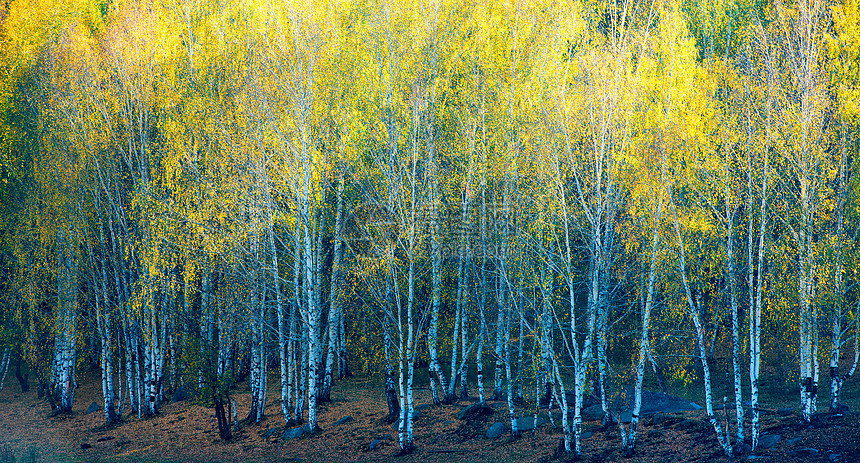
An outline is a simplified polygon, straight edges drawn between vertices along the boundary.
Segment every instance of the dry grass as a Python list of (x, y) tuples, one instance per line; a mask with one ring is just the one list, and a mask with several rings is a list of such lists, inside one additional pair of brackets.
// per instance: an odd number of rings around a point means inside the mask
[[(267, 418), (260, 423), (239, 428), (231, 441), (219, 440), (213, 409), (190, 402), (163, 405), (159, 417), (141, 420), (127, 414), (119, 425), (105, 430), (102, 413), (84, 414), (91, 401), (100, 402), (100, 384), (95, 374), (81, 379), (72, 415), (52, 416), (45, 401), (35, 399), (33, 393), (21, 394), (15, 384), (9, 384), (0, 394), (0, 460), (72, 461), (292, 462), (297, 461), (343, 462), (362, 461), (391, 461), (397, 451), (396, 432), (382, 421), (386, 412), (381, 380), (359, 377), (338, 382), (333, 390), (333, 402), (321, 406), (319, 417), (322, 431), (316, 435), (282, 442), (279, 432), (265, 440), (260, 434), (271, 428), (283, 428), (276, 381), (271, 382)], [(457, 420), (456, 415), (468, 401), (454, 405), (422, 408), (422, 414), (415, 424), (416, 452), (395, 460), (405, 462), (444, 462), (465, 461), (534, 462), (551, 460), (561, 437), (561, 430), (548, 425), (515, 439), (507, 437), (490, 440), (482, 435), (493, 421), (506, 422), (507, 410), (501, 405), (495, 415), (480, 423), (467, 423)], [(662, 420), (646, 417), (640, 426), (638, 453), (630, 459), (622, 458), (618, 428), (601, 430), (598, 423), (585, 423), (584, 430), (594, 434), (582, 443), (588, 461), (675, 462), (723, 460), (712, 431), (701, 413), (667, 414)], [(763, 429), (783, 435), (783, 440), (772, 449), (759, 451), (758, 455), (779, 463), (819, 461), (860, 462), (860, 416), (856, 415), (822, 421), (817, 427), (801, 426), (796, 415), (786, 417), (770, 414), (763, 419)], [(241, 419), (243, 410), (247, 413), (250, 395), (244, 383), (234, 393)], [(416, 391), (416, 405), (428, 404), (431, 396), (425, 388)], [(370, 441), (391, 436), (372, 452), (367, 449)], [(811, 456), (800, 455), (796, 450), (806, 447), (815, 448), (819, 452)], [(347, 414), (355, 418), (352, 422), (337, 426), (332, 424)], [(800, 441), (788, 447), (785, 440), (800, 436)], [(858, 390), (856, 386), (845, 392), (853, 397)], [(80, 444), (90, 444), (90, 448), (82, 449)]]

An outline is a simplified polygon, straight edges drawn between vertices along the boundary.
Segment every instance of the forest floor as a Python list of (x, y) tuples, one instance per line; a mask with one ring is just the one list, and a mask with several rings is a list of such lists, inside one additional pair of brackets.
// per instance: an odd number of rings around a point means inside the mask
[[(34, 389), (24, 395), (13, 378), (7, 378), (6, 386), (0, 393), (0, 462), (168, 461), (185, 462), (344, 462), (363, 461), (437, 462), (474, 461), (501, 462), (552, 462), (562, 434), (558, 425), (547, 424), (512, 440), (507, 434), (493, 440), (484, 436), (489, 425), (496, 421), (508, 424), (506, 405), (492, 402), (496, 414), (476, 423), (457, 420), (457, 412), (474, 401), (460, 401), (455, 405), (421, 407), (421, 416), (415, 422), (415, 452), (397, 459), (397, 433), (383, 419), (387, 412), (380, 379), (358, 376), (337, 382), (332, 392), (333, 401), (320, 406), (319, 420), (322, 431), (316, 435), (281, 440), (282, 421), (276, 381), (271, 381), (265, 419), (258, 424), (240, 426), (230, 441), (219, 439), (213, 409), (191, 401), (163, 404), (158, 416), (146, 420), (125, 414), (121, 423), (105, 429), (102, 412), (84, 413), (93, 400), (100, 403), (100, 382), (95, 372), (80, 378), (72, 414), (53, 415), (45, 399), (36, 399)], [(763, 415), (762, 430), (782, 437), (774, 447), (730, 460), (722, 456), (713, 430), (702, 411), (644, 416), (639, 429), (636, 454), (630, 458), (622, 457), (618, 427), (602, 429), (599, 422), (584, 422), (584, 431), (593, 434), (583, 441), (584, 461), (671, 462), (761, 460), (781, 463), (802, 462), (860, 462), (860, 384), (851, 384), (844, 394), (854, 413), (834, 418), (822, 414), (814, 426), (803, 425), (797, 412), (786, 415), (771, 413)], [(248, 409), (250, 396), (246, 383), (241, 383), (233, 393), (241, 419)], [(795, 393), (785, 397), (782, 401), (764, 399), (764, 407), (769, 410), (793, 406)], [(430, 404), (430, 392), (424, 386), (416, 391), (416, 405)], [(683, 390), (669, 391), (696, 400), (692, 385), (686, 395)], [(334, 422), (347, 415), (354, 418), (350, 423), (334, 426)], [(533, 416), (534, 409), (518, 407), (518, 413)], [(826, 397), (822, 397), (819, 409), (827, 411)], [(265, 431), (278, 428), (271, 437), (261, 437)], [(372, 451), (368, 448), (375, 439), (381, 440)], [(719, 412), (722, 421), (726, 419), (725, 412)]]

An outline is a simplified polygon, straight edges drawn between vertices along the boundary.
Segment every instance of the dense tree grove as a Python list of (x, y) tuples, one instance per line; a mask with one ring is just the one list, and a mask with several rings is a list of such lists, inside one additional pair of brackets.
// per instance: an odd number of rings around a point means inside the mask
[[(605, 423), (618, 423), (625, 451), (634, 452), (645, 377), (702, 387), (707, 415), (726, 455), (758, 442), (760, 376), (765, 367), (797, 392), (803, 418), (812, 421), (822, 383), (829, 383), (829, 412), (840, 413), (840, 388), (857, 364), (860, 170), (860, 0), (634, 0), (471, 1), (6, 0), (0, 7), (0, 376), (12, 370), (23, 389), (32, 380), (57, 411), (70, 411), (80, 369), (101, 371), (105, 421), (155, 415), (167, 395), (182, 385), (215, 407), (221, 436), (229, 439), (235, 414), (253, 423), (261, 419), (268, 400), (280, 401), (283, 420), (317, 430), (317, 407), (351, 370), (377, 375), (404, 453), (411, 451), (415, 380), (428, 381), (434, 402), (449, 403), (469, 394), (506, 402), (513, 436), (524, 402), (563, 410), (564, 450), (581, 456), (582, 400), (591, 393), (603, 404)], [(717, 420), (712, 401), (716, 391), (731, 391), (735, 419)], [(251, 410), (237, 410), (229, 394), (239, 380), (249, 382)], [(617, 419), (623, 401), (633, 404), (630, 419)], [(269, 380), (279, 383), (280, 397), (266, 397)]]

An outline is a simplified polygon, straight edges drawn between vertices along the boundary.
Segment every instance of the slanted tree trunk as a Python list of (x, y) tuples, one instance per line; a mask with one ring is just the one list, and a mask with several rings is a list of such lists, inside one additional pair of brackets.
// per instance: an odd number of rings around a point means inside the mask
[[(660, 228), (663, 212), (663, 190), (661, 189), (657, 194), (652, 217), (652, 230), (650, 263), (648, 273), (647, 294), (642, 314), (642, 323), (639, 353), (636, 370), (636, 378), (633, 407), (629, 432), (622, 432), (622, 447), (628, 456), (634, 454), (635, 448), (638, 424), (642, 401), (642, 389), (645, 370), (645, 363), (650, 354), (650, 315), (653, 306), (657, 259), (660, 243)], [(665, 184), (665, 157), (663, 163), (661, 184)], [(619, 426), (623, 429), (623, 424), (619, 418)]]
[[(225, 404), (221, 394), (216, 391), (213, 391), (212, 398), (214, 405), (216, 418), (218, 426), (219, 434), (222, 440), (228, 440), (232, 438), (232, 426), (229, 413), (225, 409)], [(229, 397), (227, 401), (229, 408)], [(217, 386), (213, 386), (214, 389)]]
[(677, 261), (688, 308), (688, 312), (694, 324), (697, 346), (703, 370), (706, 415), (714, 429), (719, 443), (726, 455), (731, 458), (733, 454), (733, 449), (730, 440), (730, 435), (724, 433), (722, 426), (714, 414), (712, 402), (713, 402), (711, 381), (707, 352), (704, 339), (704, 327), (699, 318), (700, 304), (693, 302), (692, 293), (687, 279), (686, 268), (685, 243), (682, 237), (676, 209), (670, 192), (670, 204), (672, 208), (675, 233), (677, 239), (678, 249)]
[[(538, 385), (540, 389), (539, 405), (547, 407), (548, 412), (551, 412), (554, 380), (553, 363), (555, 356), (553, 340), (552, 296), (552, 282), (553, 276), (548, 265), (539, 270), (542, 274), (540, 283), (541, 297), (541, 310), (539, 315), (540, 327), (540, 354), (541, 358)], [(519, 342), (522, 343), (524, 337), (523, 328), (523, 315), (519, 316), (520, 324)], [(522, 358), (518, 362), (521, 369)], [(520, 355), (522, 355), (522, 347), (520, 347)]]

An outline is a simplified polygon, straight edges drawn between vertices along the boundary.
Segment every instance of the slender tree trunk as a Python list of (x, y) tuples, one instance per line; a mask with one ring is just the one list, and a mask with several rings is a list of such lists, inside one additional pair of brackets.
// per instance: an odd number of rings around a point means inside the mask
[[(647, 296), (642, 314), (642, 325), (639, 354), (636, 370), (636, 380), (634, 394), (634, 400), (629, 433), (623, 436), (622, 446), (629, 457), (635, 450), (638, 423), (640, 416), (642, 397), (642, 391), (645, 369), (645, 363), (650, 354), (649, 330), (650, 326), (650, 316), (653, 305), (657, 258), (660, 239), (660, 223), (662, 219), (663, 193), (661, 189), (656, 198), (657, 202), (653, 219), (652, 232), (651, 255), (648, 276)], [(619, 425), (623, 426), (619, 420)]]
[(54, 362), (56, 366), (52, 389), (56, 392), (58, 400), (58, 410), (62, 412), (71, 412), (75, 387), (75, 366), (77, 358), (76, 340), (77, 318), (77, 260), (75, 255), (73, 231), (70, 225), (67, 230), (58, 229), (57, 238), (58, 261), (57, 294), (58, 300), (57, 304), (56, 335)]
[[(401, 409), (394, 381), (394, 368), (392, 363), (393, 353), (393, 342), (391, 332), (391, 320), (389, 314), (387, 313), (383, 315), (383, 340), (385, 355), (384, 378), (384, 386), (388, 409), (387, 422), (393, 422), (397, 420), (401, 413)], [(389, 285), (387, 300), (390, 310), (395, 307), (393, 291)]]
[(741, 345), (739, 311), (737, 299), (735, 263), (734, 252), (734, 207), (730, 205), (730, 194), (729, 187), (730, 183), (728, 166), (729, 160), (726, 154), (725, 209), (725, 217), (727, 229), (726, 244), (727, 277), (729, 288), (731, 318), (732, 322), (732, 359), (737, 438), (737, 448), (743, 448), (744, 440), (744, 417), (740, 362), (740, 351)]
[(338, 341), (342, 315), (342, 302), (340, 298), (342, 246), (342, 238), (341, 229), (343, 201), (344, 178), (341, 174), (338, 186), (334, 231), (334, 239), (333, 260), (331, 274), (330, 304), (328, 330), (328, 345), (326, 357), (325, 378), (320, 396), (322, 401), (330, 401), (334, 365), (336, 356), (339, 351)]
[(478, 337), (478, 346), (476, 352), (477, 385), (479, 393), (479, 400), (483, 405), (486, 401), (483, 374), (483, 357), (484, 343), (487, 338), (487, 322), (486, 313), (488, 289), (488, 275), (487, 261), (489, 256), (487, 229), (487, 185), (486, 178), (489, 167), (487, 163), (486, 152), (486, 139), (487, 141), (485, 114), (486, 114), (485, 93), (482, 83), (481, 88), (481, 128), (482, 132), (481, 147), (481, 182), (480, 186), (481, 204), (480, 229), (481, 251), (479, 311), (480, 321), (480, 327)]
[(273, 201), (270, 191), (268, 174), (263, 166), (260, 170), (264, 181), (264, 192), (266, 204), (266, 219), (268, 243), (271, 254), (271, 271), (275, 294), (275, 308), (278, 324), (277, 330), (278, 334), (278, 353), (281, 396), (281, 409), (285, 422), (289, 424), (293, 422), (289, 384), (287, 357), (287, 341), (285, 332), (287, 328), (287, 318), (284, 313), (284, 306), (282, 298), (278, 250), (276, 244), (274, 225)]
[(829, 413), (833, 414), (840, 413), (840, 397), (842, 382), (839, 372), (839, 368), (841, 348), (844, 342), (843, 338), (842, 323), (844, 317), (845, 291), (843, 279), (844, 267), (844, 242), (845, 238), (844, 223), (844, 209), (847, 198), (846, 186), (850, 181), (847, 171), (847, 128), (844, 118), (840, 117), (840, 146), (839, 181), (837, 201), (835, 239), (836, 264), (834, 270), (834, 288), (835, 302), (832, 310), (831, 335), (831, 344), (829, 370), (831, 384)]
[[(110, 424), (118, 420), (115, 406), (116, 396), (114, 389), (113, 374), (113, 326), (111, 316), (112, 312), (110, 294), (108, 290), (107, 259), (105, 254), (106, 246), (103, 225), (100, 219), (98, 225), (101, 263), (97, 263), (93, 252), (88, 241), (88, 248), (90, 255), (90, 260), (93, 267), (93, 283), (95, 290), (97, 328), (101, 344), (101, 358), (104, 412), (106, 424)], [(99, 304), (99, 296), (100, 292), (102, 296), (103, 308)]]
[(297, 325), (300, 317), (302, 300), (301, 271), (301, 229), (298, 225), (299, 220), (296, 216), (296, 227), (294, 231), (293, 251), (294, 255), (293, 266), (293, 295), (289, 320), (289, 335), (287, 345), (288, 369), (287, 373), (289, 378), (288, 393), (290, 400), (295, 396), (293, 415), (296, 423), (303, 423), (303, 389), (299, 384), (304, 384), (301, 379), (302, 363), (297, 364), (298, 358), (305, 350), (301, 341), (304, 330)]
[[(514, 395), (513, 386), (511, 381), (512, 365), (511, 367), (510, 342), (504, 342), (503, 347), (504, 356), (503, 361), (505, 369), (506, 381), (506, 393), (508, 412), (511, 425), (511, 436), (516, 438), (520, 434), (514, 408)], [(504, 319), (510, 321), (509, 304), (506, 300), (506, 312)], [(508, 323), (504, 323), (503, 333), (506, 340), (509, 329)]]
[[(441, 271), (442, 261), (438, 219), (438, 200), (436, 196), (437, 183), (435, 171), (435, 160), (431, 137), (429, 152), (429, 157), (431, 182), (430, 219), (431, 253), (431, 311), (428, 334), (429, 367), (431, 390), (434, 404), (444, 403), (449, 404), (453, 401), (453, 397), (450, 393), (446, 378), (439, 362), (437, 344), (439, 316), (439, 310), (441, 302)], [(445, 399), (440, 399), (436, 386), (436, 379), (439, 383), (439, 387)], [(428, 129), (432, 132), (432, 128)]]
[(462, 229), (460, 235), (460, 243), (458, 254), (457, 287), (455, 306), (455, 319), (453, 327), (450, 379), (449, 387), (446, 391), (446, 396), (454, 397), (458, 377), (465, 391), (466, 378), (462, 374), (463, 366), (460, 366), (460, 360), (458, 354), (461, 332), (465, 316), (464, 301), (468, 285), (467, 274), (464, 270), (465, 265), (466, 241), (466, 235), (469, 227), (468, 222), (468, 202), (465, 195), (461, 203), (462, 211)]
[(686, 267), (685, 244), (681, 234), (676, 210), (673, 203), (672, 208), (674, 216), (674, 227), (678, 245), (678, 269), (680, 273), (688, 307), (688, 312), (694, 324), (696, 340), (703, 371), (706, 414), (715, 431), (719, 443), (726, 455), (731, 458), (733, 453), (729, 435), (724, 435), (722, 427), (713, 412), (711, 379), (706, 348), (704, 340), (704, 328), (700, 320), (699, 313), (700, 305), (698, 301), (694, 304), (691, 291), (686, 274)]
[(11, 349), (7, 346), (4, 350), (4, 354), (2, 360), (0, 363), (0, 372), (2, 372), (2, 377), (0, 377), (0, 391), (2, 391), (5, 381), (6, 376), (8, 372), (8, 369), (10, 361), (10, 351)]
[[(552, 283), (553, 276), (547, 267), (540, 270), (544, 274), (541, 278), (541, 288), (540, 337), (541, 359), (539, 378), (542, 378), (538, 387), (542, 387), (541, 393), (542, 395), (539, 399), (540, 404), (546, 406), (549, 412), (552, 405), (551, 400), (554, 381), (553, 364), (555, 357), (554, 347), (552, 341), (553, 322), (551, 301)], [(519, 341), (521, 344), (524, 336), (523, 327), (523, 316), (519, 316), (520, 324)], [(522, 362), (522, 348), (520, 348), (520, 356), (518, 364), (521, 368)]]
[[(504, 318), (504, 307), (502, 302), (505, 296), (502, 293), (501, 287), (497, 296), (497, 315), (495, 335), (495, 360), (494, 381), (493, 400), (501, 400), (503, 396), (503, 387), (504, 349), (505, 341), (503, 337), (504, 328), (506, 321)], [(502, 286), (502, 282), (498, 282), (498, 286)]]
[(251, 249), (250, 258), (252, 290), (250, 296), (252, 341), (250, 346), (251, 352), (251, 374), (250, 378), (251, 398), (251, 405), (247, 421), (251, 423), (258, 423), (264, 416), (267, 385), (267, 369), (268, 357), (266, 335), (267, 318), (266, 309), (266, 291), (265, 278), (262, 271), (265, 267), (263, 256), (258, 235), (252, 235), (250, 245)]

